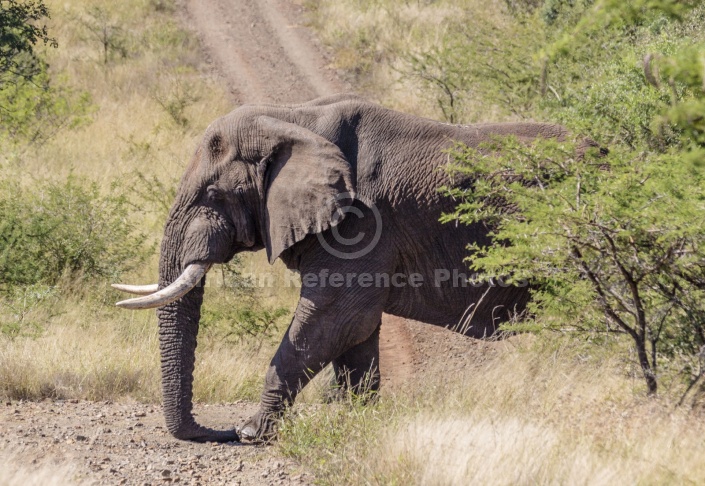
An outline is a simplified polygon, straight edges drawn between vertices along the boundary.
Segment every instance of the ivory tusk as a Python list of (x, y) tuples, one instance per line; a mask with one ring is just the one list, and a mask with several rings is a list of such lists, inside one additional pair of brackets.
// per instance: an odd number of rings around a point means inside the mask
[(161, 307), (170, 303), (182, 297), (198, 284), (210, 267), (210, 264), (202, 263), (194, 263), (187, 266), (181, 275), (171, 284), (158, 292), (140, 297), (117, 302), (116, 306), (128, 309), (145, 309)]
[(158, 291), (158, 284), (142, 285), (113, 284), (112, 283), (111, 287), (124, 292), (139, 295), (149, 295), (154, 293)]

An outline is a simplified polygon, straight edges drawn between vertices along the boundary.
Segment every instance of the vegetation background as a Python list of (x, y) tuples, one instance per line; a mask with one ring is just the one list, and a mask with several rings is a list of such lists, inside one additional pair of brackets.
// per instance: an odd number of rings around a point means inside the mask
[[(0, 395), (13, 399), (69, 398), (159, 400), (160, 386), (154, 313), (119, 313), (112, 304), (121, 296), (108, 286), (124, 277), (134, 281), (152, 281), (157, 269), (156, 249), (184, 162), (194, 150), (200, 135), (213, 118), (232, 109), (225, 90), (207, 76), (197, 40), (181, 27), (174, 1), (138, 0), (110, 5), (97, 1), (45, 2), (52, 17), (39, 20), (59, 47), (38, 42), (33, 53), (21, 52), (16, 57), (18, 66), (32, 65), (20, 75), (4, 70), (0, 82), (0, 331)], [(199, 351), (198, 400), (232, 401), (238, 398), (257, 399), (262, 375), (273, 344), (274, 328), (293, 301), (291, 290), (270, 303), (268, 288), (256, 294), (241, 275), (260, 261), (237, 262), (215, 273), (208, 289), (211, 305), (205, 308)], [(241, 283), (237, 294), (220, 290)], [(2, 2), (4, 13), (16, 2)], [(248, 341), (250, 330), (258, 337)]]
[[(511, 271), (540, 281), (531, 320), (510, 329), (518, 334), (497, 345), (498, 352), (451, 376), (426, 375), (419, 385), (383, 395), (375, 405), (362, 406), (354, 396), (342, 404), (321, 405), (323, 380), (284, 419), (277, 448), (314, 470), (320, 483), (512, 484), (521, 483), (698, 483), (705, 479), (703, 408), (703, 197), (702, 190), (705, 8), (699, 2), (588, 0), (323, 0), (307, 3), (311, 26), (333, 54), (334, 62), (364, 94), (393, 108), (453, 123), (519, 120), (556, 121), (611, 148), (607, 158), (578, 160), (570, 143), (529, 148), (501, 139), (513, 159), (488, 159), (482, 151), (453, 151), (457, 171), (473, 170), (481, 179), (474, 194), (453, 193), (460, 207), (448, 220), (493, 217), (499, 234), (512, 248), (477, 248), (483, 258), (468, 262), (481, 272)], [(150, 281), (156, 273), (156, 247), (181, 168), (208, 122), (231, 109), (224, 89), (206, 77), (197, 41), (179, 26), (176, 3), (168, 0), (129, 0), (109, 5), (95, 0), (48, 1), (47, 31), (33, 50), (11, 50), (0, 78), (0, 394), (7, 399), (66, 398), (159, 401), (160, 392), (155, 315), (119, 312), (111, 305), (119, 296), (108, 287), (117, 279)], [(296, 297), (296, 289), (249, 286), (248, 273), (284, 272), (265, 269), (263, 259), (247, 257), (211, 273), (199, 342), (194, 394), (198, 402), (257, 400), (267, 362)], [(519, 211), (499, 214), (489, 202), (499, 190)], [(610, 253), (605, 235), (613, 237), (616, 250)], [(584, 257), (573, 254), (576, 236)], [(597, 224), (604, 232), (581, 231)]]

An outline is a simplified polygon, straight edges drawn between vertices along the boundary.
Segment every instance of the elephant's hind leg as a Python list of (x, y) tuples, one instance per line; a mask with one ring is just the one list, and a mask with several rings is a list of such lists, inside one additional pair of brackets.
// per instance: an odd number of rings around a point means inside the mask
[(352, 347), (337, 358), (332, 361), (335, 381), (334, 385), (335, 389), (329, 398), (343, 398), (347, 392), (356, 397), (366, 399), (370, 398), (379, 390), (380, 382), (379, 359), (379, 341), (380, 325), (376, 329), (369, 338), (363, 342)]

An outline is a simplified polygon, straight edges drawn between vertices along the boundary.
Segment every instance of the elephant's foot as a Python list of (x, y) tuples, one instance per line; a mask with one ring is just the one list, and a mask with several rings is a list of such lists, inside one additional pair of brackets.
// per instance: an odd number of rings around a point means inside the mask
[(252, 441), (258, 441), (271, 442), (276, 436), (276, 427), (278, 420), (281, 416), (281, 412), (263, 411), (259, 410), (253, 417), (252, 415), (239, 430), (240, 436), (244, 439)]
[(187, 440), (200, 443), (209, 442), (216, 442), (220, 443), (231, 442), (240, 442), (240, 437), (236, 430), (219, 431), (204, 427), (198, 426), (178, 431), (172, 433), (173, 436), (181, 440)]

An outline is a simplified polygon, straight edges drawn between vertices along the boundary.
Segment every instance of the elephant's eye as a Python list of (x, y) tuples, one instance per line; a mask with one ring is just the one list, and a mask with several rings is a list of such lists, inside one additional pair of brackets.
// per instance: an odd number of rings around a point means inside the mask
[(212, 202), (216, 202), (221, 200), (223, 199), (223, 195), (221, 191), (216, 186), (212, 185), (208, 186), (206, 191), (207, 193), (207, 197), (208, 201)]

